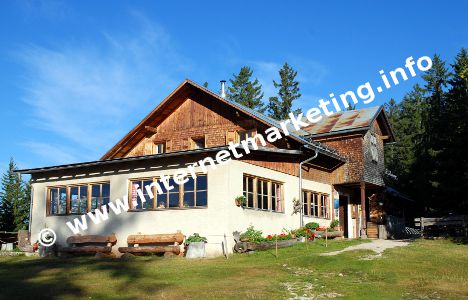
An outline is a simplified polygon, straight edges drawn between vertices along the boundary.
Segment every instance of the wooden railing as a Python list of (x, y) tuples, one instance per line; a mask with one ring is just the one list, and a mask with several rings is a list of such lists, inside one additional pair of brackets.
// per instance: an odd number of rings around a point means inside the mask
[(417, 228), (422, 232), (423, 236), (468, 236), (468, 215), (453, 215), (451, 216), (436, 218), (430, 218), (422, 217), (414, 219), (416, 228)]

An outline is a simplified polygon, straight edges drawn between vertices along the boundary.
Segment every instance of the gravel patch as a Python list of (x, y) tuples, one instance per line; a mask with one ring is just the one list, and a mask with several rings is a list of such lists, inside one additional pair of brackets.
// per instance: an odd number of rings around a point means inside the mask
[(397, 240), (389, 240), (377, 239), (372, 241), (369, 243), (365, 243), (353, 246), (348, 247), (342, 250), (325, 253), (319, 254), (322, 256), (332, 256), (337, 255), (341, 253), (349, 251), (362, 250), (369, 250), (374, 251), (377, 255), (368, 255), (360, 258), (363, 260), (370, 260), (381, 257), (383, 252), (388, 249), (397, 247), (401, 247), (409, 245), (409, 242), (405, 241)]

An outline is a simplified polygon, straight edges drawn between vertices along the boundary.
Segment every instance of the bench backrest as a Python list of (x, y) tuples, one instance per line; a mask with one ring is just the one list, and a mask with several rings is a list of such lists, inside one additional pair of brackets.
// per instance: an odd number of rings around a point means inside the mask
[(71, 236), (67, 238), (67, 243), (69, 244), (73, 244), (94, 243), (110, 243), (115, 244), (117, 241), (115, 234), (112, 234), (107, 236), (97, 235), (81, 235)]
[(130, 244), (146, 244), (167, 243), (174, 243), (176, 242), (180, 244), (182, 243), (184, 239), (184, 235), (179, 231), (175, 232), (177, 233), (166, 234), (162, 234), (142, 235), (129, 235), (127, 239), (127, 243)]

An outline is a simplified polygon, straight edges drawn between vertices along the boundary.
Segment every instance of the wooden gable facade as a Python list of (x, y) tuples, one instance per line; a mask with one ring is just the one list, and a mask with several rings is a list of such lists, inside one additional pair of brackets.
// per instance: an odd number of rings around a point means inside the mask
[[(128, 157), (157, 154), (155, 145), (163, 145), (165, 152), (176, 152), (194, 149), (194, 141), (203, 141), (203, 148), (207, 148), (227, 145), (230, 142), (236, 142), (239, 138), (239, 133), (246, 132), (256, 132), (263, 133), (269, 126), (251, 115), (229, 104), (228, 100), (220, 101), (219, 97), (213, 97), (212, 93), (188, 81), (186, 81), (180, 86), (115, 146), (100, 159), (103, 160), (124, 157)], [(300, 143), (287, 137), (278, 141), (273, 145), (268, 143), (267, 147), (286, 149), (295, 149), (299, 147)]]

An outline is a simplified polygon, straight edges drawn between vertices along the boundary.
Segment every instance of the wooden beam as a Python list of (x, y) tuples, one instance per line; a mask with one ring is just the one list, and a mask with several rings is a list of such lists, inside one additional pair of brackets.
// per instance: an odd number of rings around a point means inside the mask
[(172, 243), (176, 242), (180, 244), (182, 243), (184, 239), (184, 235), (179, 231), (177, 233), (171, 234), (164, 234), (142, 235), (129, 235), (127, 239), (127, 243), (130, 244), (139, 244), (160, 243)]
[(367, 225), (366, 218), (366, 201), (365, 186), (365, 182), (361, 182), (360, 187), (361, 208), (361, 238), (367, 238), (366, 229)]
[(145, 130), (148, 130), (146, 131), (151, 132), (155, 134), (159, 132), (158, 131), (157, 128), (150, 126), (145, 126)]
[(115, 235), (116, 234), (113, 234), (108, 236), (92, 235), (85, 235), (81, 236), (79, 235), (75, 236), (71, 236), (67, 238), (67, 244), (71, 244), (90, 243), (112, 243), (112, 244), (116, 243), (117, 239)]
[(136, 247), (120, 247), (119, 246), (118, 251), (122, 253), (130, 253), (134, 254), (145, 253), (160, 253), (171, 252), (178, 255), (180, 252), (180, 248), (178, 245), (174, 246), (169, 245), (171, 246), (156, 246)]

